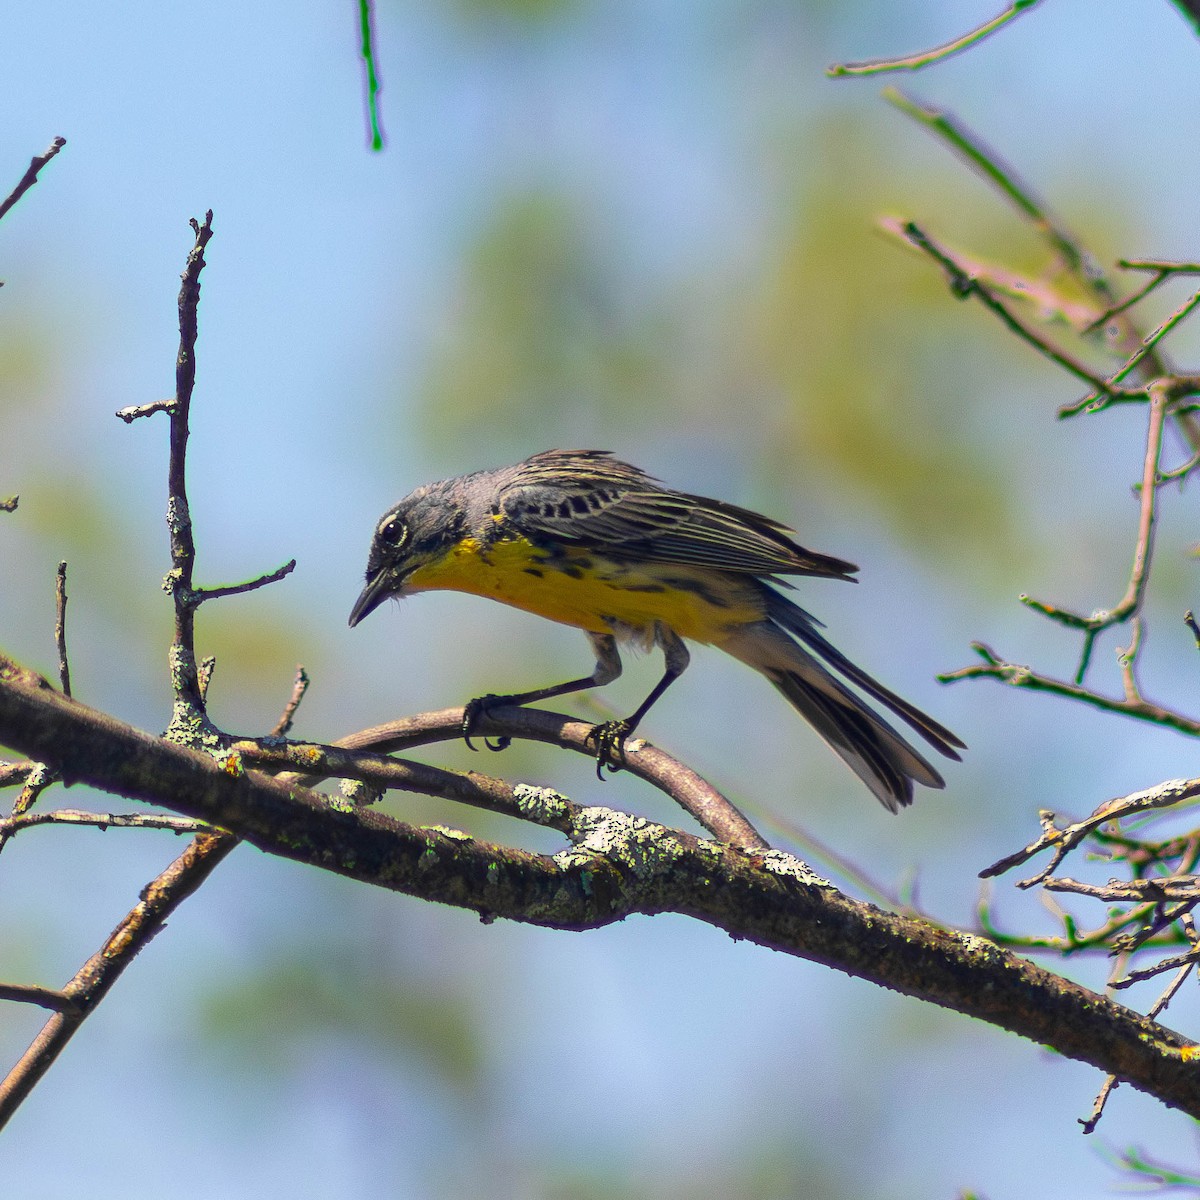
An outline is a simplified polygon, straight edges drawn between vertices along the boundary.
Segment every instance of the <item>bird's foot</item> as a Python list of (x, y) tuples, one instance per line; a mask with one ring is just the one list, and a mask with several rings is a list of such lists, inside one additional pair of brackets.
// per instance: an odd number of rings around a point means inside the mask
[[(512, 703), (513, 697), (506, 695), (489, 694), (470, 700), (464, 707), (463, 717), (461, 726), (463, 738), (468, 748), (474, 751), (478, 748), (472, 742), (472, 736), (480, 719), (487, 716), (491, 709)], [(498, 752), (508, 748), (512, 739), (504, 734), (492, 739), (486, 736), (482, 739), (489, 750)]]
[(586, 744), (595, 749), (597, 762), (596, 769), (598, 779), (603, 780), (603, 768), (607, 767), (611, 774), (626, 765), (625, 754), (625, 743), (632, 730), (630, 722), (626, 719), (608, 721), (593, 727), (586, 738)]

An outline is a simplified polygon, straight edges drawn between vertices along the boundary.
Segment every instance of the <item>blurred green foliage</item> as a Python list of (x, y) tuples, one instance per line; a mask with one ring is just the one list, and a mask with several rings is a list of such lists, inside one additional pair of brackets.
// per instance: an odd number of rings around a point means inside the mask
[(354, 1046), (368, 1058), (386, 1057), (433, 1073), (444, 1086), (468, 1093), (478, 1087), (483, 1057), (478, 1017), (469, 995), (459, 987), (439, 987), (418, 975), (401, 976), (393, 959), (383, 960), (367, 953), (363, 942), (347, 939), (334, 945), (305, 945), (266, 956), (246, 975), (220, 980), (204, 998), (201, 1015), (205, 1033), (243, 1069), (285, 1074), (302, 1067), (314, 1050), (332, 1042)]
[[(810, 160), (790, 168), (776, 160), (791, 144), (783, 137), (763, 154), (764, 188), (772, 174), (790, 174), (775, 208), (746, 214), (753, 259), (748, 270), (731, 247), (707, 247), (690, 280), (623, 273), (613, 264), (628, 263), (629, 248), (583, 197), (533, 192), (501, 197), (464, 256), (462, 272), (421, 392), (426, 434), (441, 456), (497, 464), (555, 443), (619, 448), (634, 443), (688, 443), (699, 431), (752, 455), (751, 472), (776, 493), (797, 478), (858, 506), (934, 567), (961, 565), (986, 544), (1013, 563), (1030, 554), (1030, 540), (1013, 500), (1009, 469), (996, 455), (977, 407), (995, 400), (989, 376), (1028, 352), (998, 332), (981, 346), (967, 343), (968, 329), (937, 273), (873, 229), (877, 216), (914, 189), (936, 217), (954, 177), (923, 178), (915, 190), (899, 162), (863, 127), (835, 112), (822, 122)], [(1001, 240), (1008, 214), (982, 196), (955, 207), (954, 223), (984, 244)], [(953, 351), (942, 340), (955, 328)]]

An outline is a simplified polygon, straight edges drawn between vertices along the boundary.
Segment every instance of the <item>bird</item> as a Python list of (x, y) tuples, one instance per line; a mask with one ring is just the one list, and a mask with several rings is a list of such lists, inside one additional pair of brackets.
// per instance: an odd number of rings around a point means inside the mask
[(465, 707), (463, 729), (467, 742), (480, 716), (501, 705), (524, 705), (612, 683), (623, 671), (618, 643), (663, 651), (665, 674), (631, 716), (594, 726), (589, 737), (600, 767), (617, 770), (625, 760), (625, 742), (691, 660), (686, 641), (712, 645), (764, 675), (892, 813), (912, 803), (914, 785), (943, 789), (944, 777), (858, 693), (892, 713), (944, 757), (958, 761), (965, 745), (957, 736), (856, 666), (822, 634), (823, 624), (783, 593), (795, 589), (784, 577), (811, 577), (855, 582), (855, 564), (799, 546), (794, 529), (748, 508), (672, 489), (608, 451), (554, 449), (535, 454), (521, 463), (422, 485), (388, 509), (374, 528), (363, 587), (349, 616), (353, 628), (387, 599), (425, 591), (450, 590), (479, 595), (584, 631), (591, 644), (596, 664), (589, 676), (523, 692), (479, 697)]

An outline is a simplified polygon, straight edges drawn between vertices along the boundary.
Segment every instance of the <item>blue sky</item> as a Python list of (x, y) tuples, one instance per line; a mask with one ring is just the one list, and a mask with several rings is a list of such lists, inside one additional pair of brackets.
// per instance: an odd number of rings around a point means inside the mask
[[(205, 583), (248, 577), (298, 557), (292, 579), (226, 606), (201, 628), (223, 651), (214, 688), (215, 715), (232, 728), (269, 728), (302, 659), (316, 676), (299, 732), (324, 739), (399, 713), (578, 672), (587, 659), (579, 636), (460, 596), (418, 599), (345, 629), (375, 517), (416, 483), (564, 443), (605, 444), (680, 485), (776, 511), (817, 547), (863, 563), (864, 584), (813, 604), (853, 655), (961, 733), (973, 751), (947, 788), (893, 822), (744, 670), (704, 653), (656, 718), (654, 737), (711, 773), (763, 820), (799, 820), (889, 883), (917, 870), (923, 903), (945, 920), (970, 921), (978, 868), (1032, 836), (1039, 806), (1085, 811), (1105, 797), (1196, 770), (1189, 742), (987, 686), (938, 689), (933, 673), (962, 663), (975, 636), (1065, 671), (1073, 650), (1013, 602), (1021, 589), (1099, 606), (1123, 589), (1138, 416), (1078, 428), (1051, 419), (1073, 387), (1016, 354), (1002, 361), (984, 318), (931, 291), (905, 339), (962, 403), (952, 422), (1003, 447), (987, 466), (1013, 481), (1012, 518), (1028, 528), (1032, 561), (997, 567), (1003, 549), (962, 541), (951, 571), (899, 536), (881, 499), (827, 475), (819, 453), (779, 470), (777, 396), (732, 388), (712, 347), (740, 282), (769, 275), (800, 196), (830, 179), (832, 129), (881, 148), (848, 182), (948, 223), (983, 200), (976, 184), (944, 195), (942, 153), (879, 100), (877, 82), (826, 81), (823, 65), (932, 44), (991, 14), (994, 4), (563, 4), (523, 19), (477, 5), (381, 4), (377, 25), (387, 151), (367, 151), (355, 6), (345, 1), (274, 9), (217, 2), (198, 10), (164, 4), (21, 6), (8, 15), (0, 55), (0, 180), (61, 133), (69, 145), (0, 228), (0, 495), (21, 492), (22, 508), (0, 526), (0, 645), (45, 671), (54, 562), (72, 560), (71, 627), (76, 693), (150, 730), (166, 724), (165, 423), (114, 421), (114, 410), (171, 394), (176, 338), (174, 300), (194, 214), (216, 213), (202, 303), (190, 481)], [(575, 1194), (590, 1175), (629, 1195), (797, 1195), (801, 1177), (887, 1197), (982, 1194), (1096, 1196), (1115, 1176), (1073, 1122), (1087, 1111), (1100, 1077), (1007, 1035), (676, 919), (642, 920), (583, 937), (496, 925), (326, 878), (240, 850), (137, 962), (5, 1133), (0, 1160), (14, 1197), (55, 1197), (85, 1177), (93, 1196), (315, 1197)], [(1107, 253), (1194, 257), (1200, 45), (1163, 0), (1060, 0), (1026, 16), (981, 49), (900, 83), (971, 121)], [(571, 360), (563, 372), (579, 386), (551, 404), (455, 401), (479, 308), (479, 247), (506, 204), (545, 195), (578, 220), (581, 270), (616, 338), (643, 312), (664, 319), (669, 400), (627, 404)], [(175, 849), (164, 834), (24, 834), (0, 869), (0, 976), (60, 982), (85, 958)], [(1146, 659), (1151, 688), (1186, 700), (1195, 675), (1175, 612), (1193, 601), (1187, 492), (1161, 557), (1165, 596)], [(1099, 1136), (1169, 1156), (1191, 1145), (1185, 1121), (1122, 1089)], [(325, 972), (344, 988), (455, 1015), (460, 1034), (397, 1018), (389, 1036), (376, 1007), (337, 1009), (323, 1028), (302, 980)], [(588, 769), (522, 750), (503, 769), (675, 821), (671, 812), (617, 780), (598, 797)], [(0, 1009), (0, 1045), (10, 1061), (34, 1030), (28, 1014)], [(1001, 910), (1034, 925), (1042, 910), (1000, 882)], [(777, 1162), (779, 1185), (753, 1189), (745, 1164)], [(657, 668), (643, 662), (615, 704), (638, 697)], [(862, 225), (868, 258), (899, 255)], [(431, 1043), (460, 1037), (468, 1069)], [(929, 530), (944, 520), (930, 480)], [(272, 971), (290, 990), (255, 991)], [(1170, 1023), (1197, 1015), (1185, 996)]]

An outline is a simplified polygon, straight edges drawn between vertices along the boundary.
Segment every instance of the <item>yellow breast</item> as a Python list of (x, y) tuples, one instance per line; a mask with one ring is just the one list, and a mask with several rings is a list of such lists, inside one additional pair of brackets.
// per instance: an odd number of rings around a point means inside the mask
[(764, 618), (761, 597), (750, 580), (732, 573), (677, 564), (615, 562), (588, 550), (573, 548), (552, 556), (524, 539), (505, 540), (484, 548), (477, 539), (467, 537), (441, 559), (418, 568), (407, 578), (404, 591), (455, 590), (491, 598), (548, 619), (597, 633), (610, 632), (616, 624), (637, 632), (648, 632), (660, 621), (683, 637), (703, 643), (720, 643), (732, 629)]

